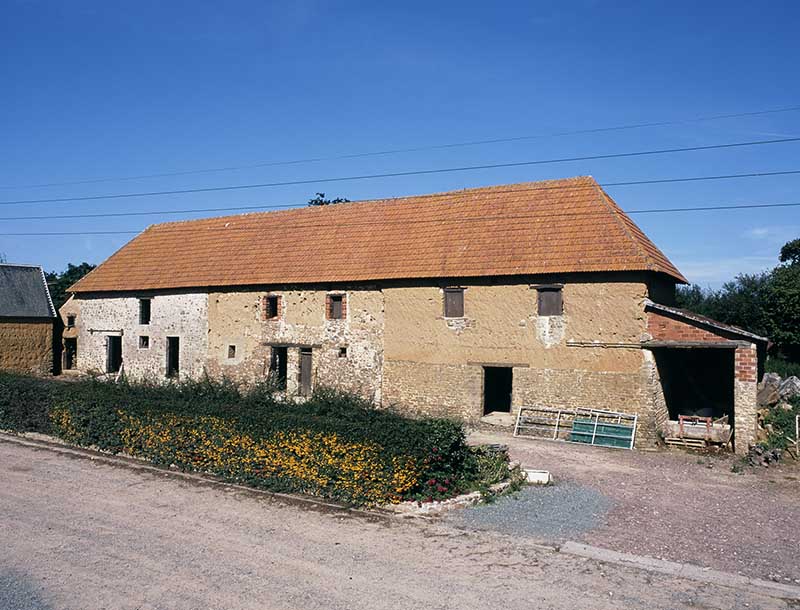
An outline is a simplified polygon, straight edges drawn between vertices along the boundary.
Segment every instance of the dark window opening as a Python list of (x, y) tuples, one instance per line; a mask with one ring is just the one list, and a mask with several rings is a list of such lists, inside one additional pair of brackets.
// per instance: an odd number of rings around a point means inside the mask
[(173, 378), (178, 376), (180, 372), (180, 346), (179, 337), (167, 337), (166, 364), (166, 376), (169, 378)]
[(537, 288), (538, 304), (538, 316), (558, 316), (563, 314), (563, 308), (562, 287), (541, 287)]
[(122, 365), (122, 336), (107, 336), (106, 341), (107, 352), (106, 371), (108, 373), (115, 373), (119, 371)]
[(509, 367), (487, 367), (484, 367), (484, 399), (483, 403), (484, 411), (484, 415), (495, 412), (499, 412), (510, 413), (511, 409), (512, 377), (513, 368)]
[(341, 358), (346, 358), (347, 356), (347, 347), (341, 347), (339, 348), (338, 357)]
[(280, 297), (276, 295), (269, 295), (264, 298), (264, 315), (265, 319), (277, 319), (280, 315)]
[(464, 289), (460, 288), (448, 288), (444, 290), (444, 316), (450, 318), (464, 317)]
[(64, 370), (71, 370), (75, 368), (77, 363), (77, 338), (66, 338), (64, 341)]
[(329, 295), (329, 319), (344, 319), (344, 295)]
[(151, 318), (151, 299), (139, 299), (139, 324), (144, 325), (150, 324)]
[(279, 389), (284, 390), (286, 389), (287, 372), (287, 359), (288, 351), (286, 347), (277, 347), (273, 346), (271, 352), (269, 372), (275, 379)]
[(139, 336), (139, 348), (142, 349), (149, 349), (149, 336)]
[(229, 345), (228, 348), (228, 358), (233, 360), (236, 356), (236, 346), (234, 345)]
[(72, 328), (75, 326), (76, 316), (74, 315), (68, 315), (67, 318), (67, 328)]
[(310, 396), (312, 392), (312, 348), (300, 348), (300, 371), (299, 375), (300, 389), (300, 395), (306, 397)]

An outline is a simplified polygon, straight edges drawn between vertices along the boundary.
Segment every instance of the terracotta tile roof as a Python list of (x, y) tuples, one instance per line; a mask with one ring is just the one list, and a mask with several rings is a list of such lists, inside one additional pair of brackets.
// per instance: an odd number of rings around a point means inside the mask
[(590, 176), (567, 179), (470, 189), (431, 195), (313, 207), (160, 224), (149, 227), (70, 289), (75, 292), (160, 289), (244, 285), (366, 281), (374, 280), (613, 271), (651, 271), (664, 273), (684, 283), (683, 276)]

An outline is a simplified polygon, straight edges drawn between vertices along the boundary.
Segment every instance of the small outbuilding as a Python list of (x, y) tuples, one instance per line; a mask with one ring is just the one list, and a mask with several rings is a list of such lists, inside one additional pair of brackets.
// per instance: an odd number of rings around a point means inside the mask
[(42, 268), (38, 266), (10, 264), (0, 264), (0, 369), (24, 373), (52, 374), (54, 364), (54, 333), (56, 316)]

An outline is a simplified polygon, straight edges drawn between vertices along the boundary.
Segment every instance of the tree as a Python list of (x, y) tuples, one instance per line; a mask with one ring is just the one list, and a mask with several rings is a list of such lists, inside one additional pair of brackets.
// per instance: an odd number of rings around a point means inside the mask
[(308, 203), (309, 206), (320, 206), (336, 204), (349, 202), (350, 200), (345, 198), (325, 199), (325, 193), (318, 192), (315, 197), (309, 200)]
[(725, 283), (720, 290), (703, 289), (696, 285), (678, 288), (675, 296), (679, 306), (726, 323), (734, 325), (771, 339), (773, 343), (772, 353), (796, 361), (800, 361), (800, 238), (785, 243), (780, 252), (780, 264), (771, 271), (759, 274), (737, 276), (735, 280)]
[(800, 238), (798, 238), (786, 243), (781, 249), (780, 254), (780, 262), (794, 265), (800, 262)]
[(60, 273), (56, 272), (47, 272), (45, 275), (50, 292), (54, 307), (58, 310), (68, 299), (67, 290), (70, 286), (79, 280), (96, 267), (84, 261), (78, 265), (69, 264), (66, 270)]

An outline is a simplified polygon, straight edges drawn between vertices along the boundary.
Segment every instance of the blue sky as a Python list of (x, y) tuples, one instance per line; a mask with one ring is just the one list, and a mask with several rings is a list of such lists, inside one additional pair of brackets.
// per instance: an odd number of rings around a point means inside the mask
[[(229, 185), (508, 162), (800, 136), (800, 111), (601, 133), (536, 138), (514, 142), (178, 176), (45, 187), (24, 186), (322, 157), (475, 140), (511, 137), (800, 106), (798, 71), (800, 6), (795, 2), (440, 2), (366, 3), (298, 1), (294, 2), (49, 2), (4, 0), (0, 26), (0, 201)], [(102, 201), (0, 206), (0, 232), (134, 231), (156, 222), (209, 215), (181, 214), (85, 219), (7, 220), (11, 216), (100, 213), (304, 202), (318, 190), (333, 196), (362, 199), (588, 174), (604, 182), (800, 169), (800, 142), (758, 147), (264, 189)], [(800, 208), (637, 216), (633, 218), (691, 281), (715, 286), (741, 272), (752, 272), (775, 265), (780, 244), (800, 235)], [(608, 188), (624, 209), (727, 204), (800, 202), (800, 175), (779, 177)], [(100, 262), (133, 236), (129, 235), (0, 236), (0, 251), (8, 259), (61, 270), (69, 262)]]

